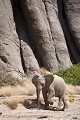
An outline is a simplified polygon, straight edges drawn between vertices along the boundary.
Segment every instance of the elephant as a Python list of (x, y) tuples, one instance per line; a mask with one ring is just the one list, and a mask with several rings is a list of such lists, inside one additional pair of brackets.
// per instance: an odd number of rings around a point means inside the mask
[[(54, 96), (59, 98), (59, 102), (58, 105), (57, 110), (63, 110), (68, 107), (67, 103), (65, 99), (65, 90), (66, 84), (64, 80), (62, 80), (64, 79), (56, 75), (49, 74), (44, 76), (40, 75), (36, 75), (32, 78), (32, 82), (35, 86), (36, 87), (37, 99), (37, 106), (39, 110), (40, 108), (40, 92), (42, 89), (42, 92), (45, 104), (45, 108), (46, 110), (49, 106), (49, 104), (52, 105), (53, 103), (53, 101), (51, 100)], [(63, 101), (64, 106), (63, 107), (62, 109), (61, 106), (61, 101)]]

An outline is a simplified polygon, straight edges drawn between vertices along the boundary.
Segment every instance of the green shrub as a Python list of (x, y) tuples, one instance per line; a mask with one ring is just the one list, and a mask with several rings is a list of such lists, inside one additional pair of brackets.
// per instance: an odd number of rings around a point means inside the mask
[(65, 81), (66, 83), (74, 85), (80, 85), (80, 64), (76, 64), (78, 65), (74, 65), (69, 68), (68, 68), (64, 70), (60, 70), (55, 73), (53, 74), (55, 74), (62, 77)]
[(10, 86), (8, 85), (14, 86), (19, 84), (22, 85), (23, 84), (22, 81), (21, 81), (18, 79), (12, 77), (12, 76), (2, 69), (0, 69), (0, 87), (5, 86)]

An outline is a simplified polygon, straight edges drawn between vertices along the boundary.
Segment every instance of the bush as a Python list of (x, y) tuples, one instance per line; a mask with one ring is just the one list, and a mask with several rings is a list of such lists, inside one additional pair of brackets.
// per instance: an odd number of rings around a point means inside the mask
[(66, 83), (74, 85), (80, 85), (80, 64), (76, 64), (78, 65), (74, 65), (69, 68), (68, 68), (64, 70), (60, 70), (55, 73), (56, 75), (60, 76), (64, 79)]

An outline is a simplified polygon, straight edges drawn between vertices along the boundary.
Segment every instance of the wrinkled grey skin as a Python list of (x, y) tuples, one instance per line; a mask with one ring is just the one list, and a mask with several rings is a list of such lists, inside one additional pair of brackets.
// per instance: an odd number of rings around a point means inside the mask
[[(40, 109), (40, 91), (42, 90), (44, 100), (45, 104), (45, 108), (46, 110), (50, 103), (52, 106), (53, 102), (52, 100), (51, 100), (54, 96), (59, 98), (59, 101), (57, 109), (58, 108), (57, 110), (63, 110), (68, 106), (66, 102), (64, 94), (65, 92), (65, 87), (66, 85), (63, 79), (60, 77), (56, 75), (52, 75), (51, 74), (43, 76), (39, 75), (40, 76), (36, 75), (34, 76), (32, 80), (32, 81), (36, 88), (37, 96), (37, 101), (38, 109)], [(64, 106), (62, 109), (61, 106), (61, 99), (63, 102)]]

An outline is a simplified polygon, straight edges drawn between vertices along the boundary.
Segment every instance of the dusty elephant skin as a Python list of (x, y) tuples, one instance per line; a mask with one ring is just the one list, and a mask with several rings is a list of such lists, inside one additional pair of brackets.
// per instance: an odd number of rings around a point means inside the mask
[[(52, 106), (53, 102), (52, 100), (51, 100), (54, 96), (59, 98), (59, 101), (58, 106), (56, 110), (64, 110), (67, 106), (68, 107), (67, 103), (65, 99), (65, 94), (64, 96), (65, 92), (65, 87), (66, 85), (63, 79), (60, 77), (56, 75), (47, 75), (43, 76), (39, 75), (40, 76), (36, 75), (35, 75), (32, 80), (33, 84), (36, 86), (37, 98), (37, 104), (39, 109), (40, 107), (40, 92), (42, 89), (42, 92), (45, 104), (45, 109), (49, 109), (49, 104), (51, 104)], [(61, 109), (61, 99), (63, 101), (64, 107)], [(50, 109), (52, 109), (51, 107)]]

